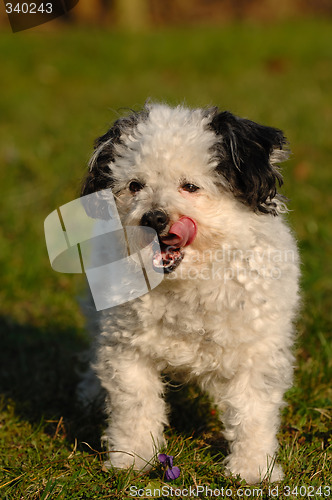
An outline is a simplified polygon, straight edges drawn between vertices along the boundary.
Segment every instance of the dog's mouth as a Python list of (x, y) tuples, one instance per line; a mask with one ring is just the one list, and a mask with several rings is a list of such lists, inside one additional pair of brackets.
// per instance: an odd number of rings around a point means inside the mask
[(179, 248), (175, 248), (164, 244), (159, 240), (160, 252), (159, 249), (154, 252), (152, 263), (153, 263), (153, 268), (158, 272), (162, 272), (169, 273), (175, 270), (184, 258), (184, 252)]
[(192, 218), (186, 217), (182, 217), (171, 226), (167, 235), (163, 237), (159, 237), (159, 248), (154, 252), (152, 261), (154, 269), (159, 272), (169, 273), (175, 270), (183, 260), (185, 253), (184, 255), (183, 247), (190, 245), (195, 239), (197, 232), (197, 227), (196, 223)]

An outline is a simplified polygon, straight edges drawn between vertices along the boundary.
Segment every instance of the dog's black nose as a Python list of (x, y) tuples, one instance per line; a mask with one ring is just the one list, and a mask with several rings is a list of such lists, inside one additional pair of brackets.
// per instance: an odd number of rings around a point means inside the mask
[(141, 225), (151, 227), (156, 230), (157, 233), (161, 233), (165, 228), (166, 227), (169, 220), (168, 216), (164, 211), (160, 210), (153, 210), (144, 214), (141, 220)]

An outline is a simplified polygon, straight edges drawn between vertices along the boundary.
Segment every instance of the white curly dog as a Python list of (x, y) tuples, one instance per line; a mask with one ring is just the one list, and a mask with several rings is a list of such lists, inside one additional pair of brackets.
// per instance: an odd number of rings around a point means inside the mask
[[(140, 111), (118, 119), (106, 134), (97, 140), (82, 191), (83, 196), (111, 187), (123, 226), (144, 226), (153, 228), (158, 234), (160, 248), (153, 254), (153, 268), (165, 274), (161, 284), (142, 297), (97, 313), (98, 340), (94, 368), (107, 395), (108, 427), (105, 434), (109, 455), (106, 465), (118, 468), (148, 468), (159, 450), (165, 445), (163, 430), (168, 421), (166, 404), (163, 398), (165, 391), (164, 375), (194, 382), (207, 392), (219, 410), (230, 449), (226, 462), (226, 474), (238, 474), (250, 484), (266, 478), (273, 482), (283, 478), (282, 467), (276, 463), (277, 439), (283, 396), (292, 383), (293, 361), (293, 321), (297, 310), (299, 266), (296, 244), (282, 214), (287, 211), (283, 197), (276, 192), (283, 182), (277, 163), (288, 157), (285, 138), (281, 130), (261, 125), (215, 108), (193, 109), (149, 103)], [(93, 390), (86, 385), (92, 380), (88, 375), (85, 382), (86, 395)]]

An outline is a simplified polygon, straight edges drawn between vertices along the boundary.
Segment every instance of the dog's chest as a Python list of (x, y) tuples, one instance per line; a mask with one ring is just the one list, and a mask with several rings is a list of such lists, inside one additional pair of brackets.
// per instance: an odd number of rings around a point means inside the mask
[(203, 307), (198, 297), (193, 297), (185, 302), (172, 294), (156, 294), (155, 298), (150, 296), (143, 300), (138, 309), (139, 326), (134, 343), (142, 351), (157, 361), (174, 369), (198, 374), (216, 368), (220, 365), (223, 352), (223, 346), (215, 340), (213, 333), (213, 323), (220, 321), (217, 317), (211, 316)]

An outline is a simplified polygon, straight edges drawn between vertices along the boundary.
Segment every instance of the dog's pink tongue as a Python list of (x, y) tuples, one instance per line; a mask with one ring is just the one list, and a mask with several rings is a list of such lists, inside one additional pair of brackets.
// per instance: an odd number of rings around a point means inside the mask
[(196, 237), (197, 231), (197, 226), (195, 221), (189, 217), (183, 216), (176, 222), (170, 227), (169, 234), (165, 237), (161, 239), (163, 243), (170, 246), (174, 246), (178, 248), (186, 246), (192, 243)]

